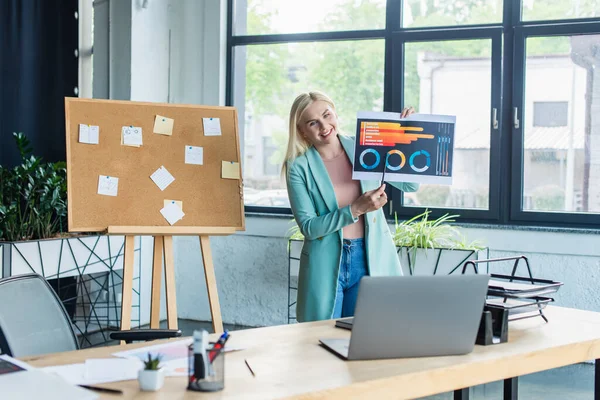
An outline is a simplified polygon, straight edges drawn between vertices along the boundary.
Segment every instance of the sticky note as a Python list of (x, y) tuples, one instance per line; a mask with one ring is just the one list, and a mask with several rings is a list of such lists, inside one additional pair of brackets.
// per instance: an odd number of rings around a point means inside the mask
[(153, 131), (154, 133), (164, 135), (170, 135), (171, 137), (174, 123), (173, 119), (158, 115), (156, 115), (155, 120)]
[(164, 166), (162, 166), (154, 172), (150, 177), (154, 182), (160, 189), (162, 191), (172, 183), (175, 179), (168, 171)]
[(169, 204), (173, 204), (177, 205), (183, 212), (183, 202), (179, 200), (175, 200), (165, 199), (164, 202), (164, 207), (168, 206)]
[(142, 128), (133, 126), (122, 126), (122, 145), (130, 146), (135, 147), (139, 147), (143, 144), (142, 135)]
[(79, 124), (79, 142), (87, 144), (99, 144), (99, 126), (90, 125), (84, 124)]
[(203, 122), (204, 134), (206, 136), (221, 136), (221, 133), (220, 118), (203, 118)]
[(192, 146), (186, 145), (185, 148), (185, 164), (203, 165), (203, 148), (201, 147)]
[(163, 207), (160, 211), (164, 218), (168, 221), (170, 225), (174, 225), (178, 221), (183, 218), (184, 214), (180, 207), (174, 203), (170, 203)]
[(222, 178), (225, 179), (240, 179), (239, 163), (238, 162), (228, 161), (222, 161)]
[(117, 196), (118, 192), (118, 178), (116, 177), (100, 175), (98, 183), (98, 188), (97, 192), (101, 195), (112, 196)]

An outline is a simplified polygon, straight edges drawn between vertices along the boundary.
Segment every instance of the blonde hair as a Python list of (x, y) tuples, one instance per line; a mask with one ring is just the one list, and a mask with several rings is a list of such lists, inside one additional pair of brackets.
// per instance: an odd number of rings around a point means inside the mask
[(335, 111), (335, 106), (330, 97), (319, 91), (310, 91), (312, 92), (303, 93), (297, 96), (292, 105), (289, 116), (289, 135), (287, 148), (282, 167), (282, 175), (287, 178), (287, 164), (306, 152), (311, 147), (311, 143), (306, 140), (301, 134), (298, 128), (298, 125), (301, 117), (306, 108), (316, 101), (322, 101), (326, 103)]

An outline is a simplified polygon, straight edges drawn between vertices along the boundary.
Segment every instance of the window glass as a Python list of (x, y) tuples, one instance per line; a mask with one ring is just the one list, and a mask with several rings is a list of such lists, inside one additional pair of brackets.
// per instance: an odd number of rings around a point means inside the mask
[(582, 18), (600, 17), (600, 2), (597, 0), (522, 0), (522, 20), (526, 21), (535, 20), (552, 20)]
[(279, 207), (289, 207), (285, 181), (279, 174), (287, 145), (289, 112), (292, 102), (299, 93), (318, 89), (329, 95), (335, 102), (339, 118), (339, 128), (342, 133), (354, 136), (356, 128), (356, 115), (358, 111), (383, 111), (384, 44), (382, 40), (350, 41), (241, 46), (235, 47), (234, 58), (236, 77), (234, 84), (234, 104), (238, 110), (241, 134), (243, 138), (243, 162), (245, 197), (245, 204)]
[(403, 19), (402, 23), (403, 27), (426, 27), (468, 25), (477, 24), (498, 23), (502, 21), (503, 9), (503, 0), (463, 0), (459, 1), (455, 0), (403, 0)]
[(300, 1), (280, 0), (235, 0), (234, 35), (252, 35), (342, 31), (381, 29), (385, 28), (385, 0), (364, 0), (360, 1), (352, 0), (304, 0)]
[(523, 114), (515, 116), (523, 128), (523, 210), (529, 211), (580, 212), (600, 212), (600, 186), (592, 183), (600, 180), (600, 58), (598, 54), (599, 35), (579, 35), (527, 38), (526, 45), (525, 88)]
[(455, 115), (456, 119), (453, 173), (453, 182), (452, 186), (444, 185), (423, 184), (416, 193), (405, 193), (404, 205), (409, 206), (475, 209), (488, 209), (489, 199), (491, 95), (491, 39), (470, 40), (405, 43), (405, 52), (404, 97), (406, 106), (413, 106), (420, 113)]

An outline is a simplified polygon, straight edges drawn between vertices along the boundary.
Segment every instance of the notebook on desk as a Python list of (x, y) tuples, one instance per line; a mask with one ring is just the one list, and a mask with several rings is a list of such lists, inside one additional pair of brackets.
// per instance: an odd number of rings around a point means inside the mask
[(433, 356), (464, 354), (471, 352), (473, 349), (485, 301), (489, 279), (489, 275), (445, 275), (439, 276), (381, 277), (365, 277), (361, 280), (354, 318), (335, 321), (337, 326), (352, 330), (350, 339), (320, 339), (321, 345), (344, 359), (357, 360)]

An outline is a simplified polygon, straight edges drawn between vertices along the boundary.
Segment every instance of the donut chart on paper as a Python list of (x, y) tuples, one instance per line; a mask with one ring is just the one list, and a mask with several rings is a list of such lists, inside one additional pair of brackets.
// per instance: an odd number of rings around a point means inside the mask
[[(403, 152), (399, 150), (393, 149), (395, 150), (392, 150), (387, 153), (386, 162), (386, 168), (392, 171), (397, 171), (399, 170), (405, 165), (406, 161), (406, 157)], [(389, 161), (389, 157), (394, 154), (400, 155), (399, 156), (401, 160), (400, 164), (399, 164), (395, 166), (390, 165)]]
[[(374, 169), (379, 165), (381, 157), (377, 151), (371, 148), (368, 148), (363, 151), (360, 156), (359, 161), (362, 167), (367, 170), (371, 170)], [(364, 158), (367, 153), (371, 153), (375, 155), (375, 162), (371, 165), (367, 165), (364, 160)]]
[[(430, 168), (431, 162), (431, 157), (429, 153), (425, 150), (418, 150), (412, 154), (409, 160), (409, 164), (412, 169), (416, 172), (423, 172)], [(419, 156), (420, 155), (424, 155), (426, 158), (426, 164), (422, 167), (416, 167), (414, 163), (415, 158)]]

